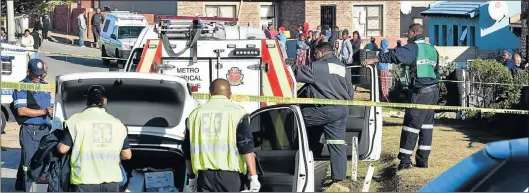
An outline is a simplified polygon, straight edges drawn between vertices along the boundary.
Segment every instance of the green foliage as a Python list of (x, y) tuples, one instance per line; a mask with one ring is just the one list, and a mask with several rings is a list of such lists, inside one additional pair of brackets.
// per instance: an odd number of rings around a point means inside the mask
[[(38, 15), (46, 13), (52, 12), (57, 5), (67, 4), (68, 5), (72, 3), (72, 0), (13, 0), (14, 8), (15, 13), (18, 14), (39, 14)], [(3, 4), (2, 2), (1, 12), (2, 10), (2, 15), (6, 15), (7, 13), (7, 7), (4, 2)]]
[[(485, 103), (481, 103), (480, 107), (493, 108), (504, 108), (502, 109), (510, 108), (519, 103), (520, 99), (522, 85), (527, 84), (529, 76), (528, 72), (525, 70), (513, 73), (500, 63), (498, 61), (490, 59), (476, 59), (469, 64), (471, 75), (472, 88), (475, 92), (471, 94), (481, 96), (485, 99)], [(501, 83), (496, 85), (486, 84), (479, 84), (479, 82), (490, 83)], [(487, 117), (491, 116), (491, 114), (485, 114), (481, 116)], [(469, 113), (468, 115), (472, 117), (476, 113)]]

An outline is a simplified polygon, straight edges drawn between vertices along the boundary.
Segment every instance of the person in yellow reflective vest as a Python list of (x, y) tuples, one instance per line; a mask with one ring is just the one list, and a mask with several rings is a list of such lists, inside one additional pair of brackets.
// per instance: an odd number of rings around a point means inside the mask
[(87, 104), (88, 107), (83, 111), (75, 114), (65, 121), (64, 128), (66, 132), (57, 147), (58, 151), (63, 154), (71, 150), (71, 157), (70, 162), (71, 166), (70, 181), (72, 187), (71, 191), (76, 192), (118, 192), (120, 183), (123, 179), (122, 172), (120, 166), (121, 160), (128, 160), (132, 156), (127, 135), (127, 129), (121, 121), (113, 116), (107, 113), (105, 108), (107, 101), (104, 95), (105, 90), (102, 86), (94, 85), (88, 89)]
[(238, 192), (242, 190), (243, 186), (244, 175), (249, 173), (250, 179), (250, 192), (258, 192), (260, 188), (260, 184), (256, 172), (256, 168), (253, 139), (250, 127), (250, 122), (249, 117), (245, 109), (230, 100), (231, 94), (231, 90), (229, 82), (223, 79), (216, 79), (211, 83), (210, 90), (211, 98), (204, 104), (194, 110), (189, 116), (186, 121), (186, 137), (183, 144), (184, 155), (185, 155), (189, 181), (188, 187), (191, 191), (208, 192)]

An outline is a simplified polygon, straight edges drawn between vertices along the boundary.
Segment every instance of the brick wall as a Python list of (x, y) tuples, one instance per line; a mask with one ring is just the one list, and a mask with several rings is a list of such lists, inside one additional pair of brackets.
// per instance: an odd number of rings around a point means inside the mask
[[(306, 5), (304, 0), (291, 0), (287, 1), (282, 1), (278, 3), (278, 26), (283, 26), (289, 30), (291, 35), (296, 33), (297, 24), (298, 25), (303, 24), (304, 19), (306, 14), (304, 10)], [(309, 24), (309, 25), (312, 29), (313, 26)]]
[(193, 16), (197, 14), (197, 13), (201, 15), (205, 15), (204, 12), (204, 4), (203, 2), (187, 1), (178, 1), (177, 4), (177, 15), (182, 16)]

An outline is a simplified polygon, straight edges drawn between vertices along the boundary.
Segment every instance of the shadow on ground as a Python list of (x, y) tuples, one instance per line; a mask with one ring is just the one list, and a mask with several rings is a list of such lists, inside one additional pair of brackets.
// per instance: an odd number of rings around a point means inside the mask
[(467, 120), (445, 119), (436, 120), (436, 125), (444, 125), (454, 129), (454, 130), (443, 129), (443, 131), (448, 132), (459, 132), (465, 134), (465, 139), (468, 143), (468, 148), (472, 148), (474, 143), (481, 143), (486, 144), (490, 142), (495, 141), (502, 140), (502, 138), (491, 134), (491, 133), (484, 129), (486, 124), (484, 124), (482, 120), (481, 122), (475, 121)]
[(47, 56), (53, 59), (67, 62), (77, 64), (92, 67), (96, 67), (105, 68), (107, 67), (102, 64), (102, 60), (100, 59), (83, 58), (79, 57), (65, 56), (59, 56), (57, 55), (53, 56)]
[[(20, 157), (20, 148), (7, 148), (6, 147), (7, 151), (2, 151), (1, 154), (1, 168), (14, 169), (18, 169)], [(4, 176), (3, 173), (2, 176)]]

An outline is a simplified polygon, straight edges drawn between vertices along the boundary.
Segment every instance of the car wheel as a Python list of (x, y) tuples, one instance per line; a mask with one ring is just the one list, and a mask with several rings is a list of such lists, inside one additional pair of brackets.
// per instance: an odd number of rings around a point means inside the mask
[(1, 112), (0, 113), (1, 113), (0, 117), (1, 121), (0, 119), (0, 126), (1, 132), (3, 135), (4, 131), (4, 130), (6, 126), (7, 120), (5, 115), (3, 111)]
[[(108, 57), (108, 56), (107, 54), (104, 46), (102, 46), (101, 49), (101, 56), (104, 57)], [(103, 63), (103, 65), (109, 65), (110, 63), (110, 59), (102, 59)]]

